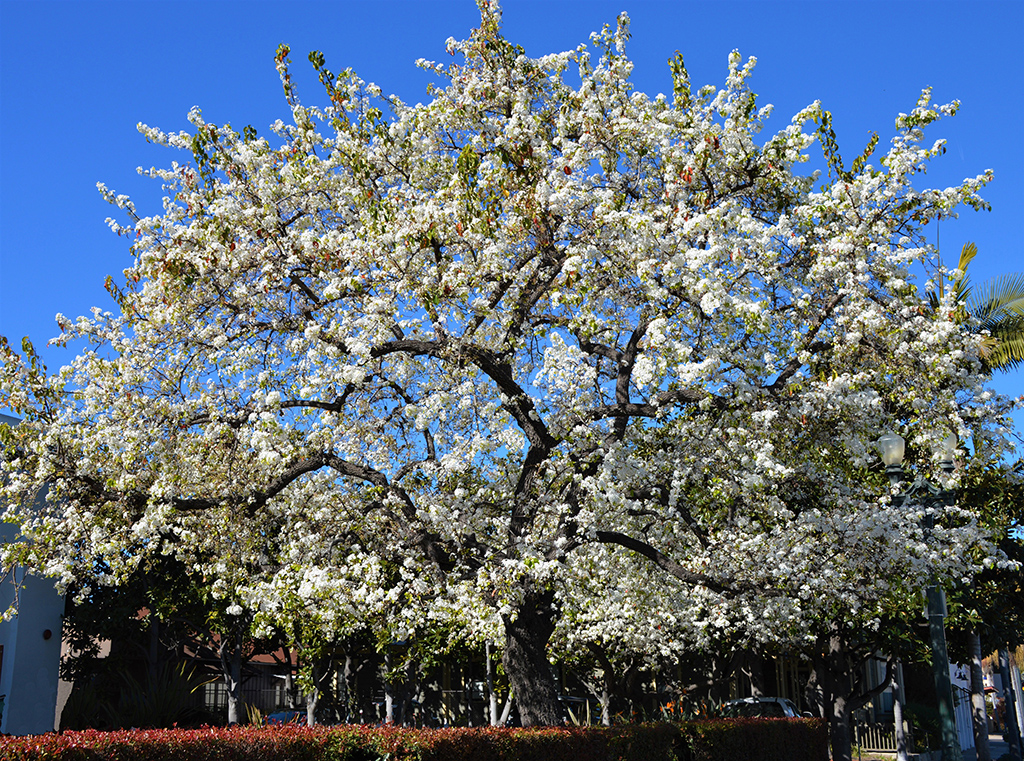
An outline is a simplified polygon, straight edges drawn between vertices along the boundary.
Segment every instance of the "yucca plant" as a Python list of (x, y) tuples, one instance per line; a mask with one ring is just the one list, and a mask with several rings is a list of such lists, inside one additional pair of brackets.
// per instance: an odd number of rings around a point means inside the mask
[(192, 695), (212, 679), (202, 680), (196, 673), (196, 669), (189, 669), (185, 663), (177, 664), (163, 663), (154, 674), (141, 681), (127, 671), (122, 671), (120, 675), (121, 684), (118, 700), (103, 706), (113, 727), (129, 728), (133, 727), (142, 728), (169, 727), (178, 724), (188, 724), (199, 718), (202, 711), (193, 706)]

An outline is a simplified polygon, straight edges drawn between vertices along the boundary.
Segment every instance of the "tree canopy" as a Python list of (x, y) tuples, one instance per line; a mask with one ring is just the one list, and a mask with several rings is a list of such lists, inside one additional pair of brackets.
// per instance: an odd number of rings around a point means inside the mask
[[(463, 637), (497, 640), (525, 723), (561, 721), (545, 648), (560, 626), (560, 640), (627, 638), (638, 651), (662, 652), (713, 641), (724, 632), (753, 639), (802, 639), (821, 615), (872, 623), (883, 601), (913, 593), (934, 578), (966, 578), (997, 554), (968, 509), (950, 508), (925, 543), (917, 511), (894, 508), (872, 442), (888, 428), (901, 429), (926, 470), (933, 446), (951, 431), (1002, 446), (1001, 406), (985, 388), (980, 339), (959, 321), (949, 292), (930, 310), (912, 274), (933, 256), (921, 228), (963, 205), (979, 208), (988, 173), (943, 190), (917, 190), (912, 183), (945, 148), (924, 142), (923, 129), (957, 107), (931, 104), (929, 90), (898, 120), (891, 147), (872, 164), (877, 139), (847, 168), (822, 104), (811, 104), (775, 135), (759, 136), (769, 111), (749, 88), (755, 62), (731, 54), (724, 87), (692, 88), (681, 57), (670, 61), (673, 94), (650, 97), (631, 88), (626, 16), (573, 51), (533, 59), (501, 36), (499, 9), (482, 2), (480, 27), (464, 42), (449, 41), (452, 64), (419, 63), (439, 79), (428, 103), (411, 106), (310, 54), (326, 93), (322, 108), (300, 103), (283, 45), (276, 58), (291, 115), (267, 136), (208, 123), (193, 109), (190, 134), (139, 125), (145, 139), (185, 152), (185, 162), (147, 171), (167, 189), (163, 212), (144, 217), (127, 198), (100, 188), (124, 216), (109, 225), (131, 241), (133, 264), (107, 283), (118, 309), (72, 320), (61, 316), (62, 341), (85, 337), (95, 345), (54, 375), (4, 342), (0, 402), (26, 419), (6, 432), (5, 500), (31, 542), (7, 555), (68, 581), (93, 577), (102, 557), (101, 583), (117, 583), (150, 551), (171, 554), (214, 578), (214, 593), (270, 622), (302, 611), (332, 635), (364, 625), (410, 634), (443, 624)], [(823, 149), (829, 177), (800, 171), (816, 141)], [(47, 483), (45, 511), (19, 510)]]

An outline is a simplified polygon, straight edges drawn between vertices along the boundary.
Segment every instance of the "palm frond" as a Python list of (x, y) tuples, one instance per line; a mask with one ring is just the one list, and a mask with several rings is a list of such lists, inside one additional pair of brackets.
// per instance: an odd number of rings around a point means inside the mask
[(965, 274), (969, 264), (976, 256), (978, 252), (976, 245), (972, 242), (968, 242), (963, 245), (958, 264), (958, 269)]
[(967, 270), (970, 263), (976, 256), (978, 252), (976, 245), (972, 242), (967, 242), (962, 248), (958, 264), (958, 269), (961, 273), (954, 281), (953, 286), (954, 298), (957, 303), (961, 303), (969, 297), (971, 288)]
[(1024, 273), (1009, 273), (985, 282), (972, 291), (967, 300), (967, 309), (971, 314), (982, 322), (983, 326), (1016, 316), (1024, 316)]
[(988, 355), (984, 359), (989, 366), (996, 369), (1008, 369), (1015, 368), (1024, 363), (1024, 315), (1018, 315), (1003, 321), (992, 331), (991, 336), (994, 341), (994, 345)]
[[(978, 254), (977, 246), (971, 242), (963, 244), (958, 263), (959, 275), (953, 280), (954, 299), (960, 313), (965, 311), (978, 321), (978, 331), (989, 333), (980, 346), (983, 363), (990, 369), (1010, 369), (1024, 363), (1024, 273), (1009, 273), (989, 280), (977, 287), (972, 287), (967, 276), (967, 270), (971, 262)], [(930, 301), (933, 309), (937, 308), (938, 295), (929, 293)]]
[(1000, 341), (996, 346), (991, 354), (985, 361), (991, 368), (1002, 370), (1016, 369), (1024, 363), (1024, 338), (1019, 338), (1014, 341)]

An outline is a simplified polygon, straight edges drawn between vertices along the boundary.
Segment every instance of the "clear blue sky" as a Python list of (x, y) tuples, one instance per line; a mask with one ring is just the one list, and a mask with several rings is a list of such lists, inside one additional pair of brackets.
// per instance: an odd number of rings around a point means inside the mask
[[(289, 43), (300, 96), (314, 103), (320, 87), (305, 60), (309, 50), (322, 50), (332, 71), (347, 67), (410, 103), (426, 99), (427, 76), (412, 64), (418, 58), (444, 60), (447, 37), (464, 38), (479, 17), (473, 0), (205, 1), (0, 0), (0, 332), (17, 345), (28, 334), (40, 349), (56, 332), (54, 314), (81, 315), (95, 305), (114, 310), (102, 284), (107, 273), (117, 276), (129, 262), (126, 243), (109, 232), (104, 221), (113, 212), (94, 190), (97, 180), (133, 197), (143, 215), (159, 211), (160, 186), (137, 176), (134, 170), (189, 157), (146, 144), (134, 127), (139, 120), (165, 130), (187, 129), (187, 110), (198, 104), (209, 121), (255, 126), (262, 134), (276, 118), (289, 118), (272, 58), (279, 42)], [(994, 209), (941, 223), (941, 248), (952, 264), (964, 241), (976, 241), (981, 253), (970, 268), (975, 283), (1004, 272), (1024, 270), (1024, 42), (1024, 2), (823, 0), (732, 2), (676, 0), (507, 0), (504, 4), (504, 33), (534, 56), (573, 48), (624, 10), (631, 16), (635, 87), (651, 94), (671, 89), (666, 60), (678, 50), (683, 54), (695, 85), (722, 83), (730, 50), (759, 58), (752, 89), (777, 108), (768, 131), (780, 129), (798, 109), (818, 98), (832, 111), (843, 154), (850, 161), (875, 129), (887, 143), (897, 114), (911, 109), (922, 87), (932, 85), (935, 101), (961, 100), (961, 114), (936, 126), (930, 136), (949, 139), (949, 152), (921, 182), (942, 187), (992, 168), (996, 178), (985, 194)], [(1014, 397), (1024, 394), (1024, 372), (996, 377), (995, 388)], [(51, 347), (41, 352), (52, 370), (71, 359), (67, 351)]]

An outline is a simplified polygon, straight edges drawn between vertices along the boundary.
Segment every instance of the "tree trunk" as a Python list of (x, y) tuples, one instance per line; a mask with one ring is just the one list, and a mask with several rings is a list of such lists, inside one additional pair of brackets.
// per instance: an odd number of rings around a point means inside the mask
[(606, 726), (611, 726), (612, 709), (611, 705), (613, 696), (617, 689), (613, 668), (607, 653), (604, 648), (595, 643), (588, 643), (588, 648), (594, 655), (600, 666), (601, 677), (599, 684), (589, 679), (583, 682), (591, 694), (598, 700), (601, 711), (601, 725)]
[(987, 713), (984, 694), (984, 685), (982, 667), (982, 653), (980, 636), (972, 630), (969, 634), (969, 640), (971, 660), (971, 688), (972, 724), (974, 735), (977, 761), (992, 761), (988, 739), (988, 726)]
[(905, 731), (904, 730), (903, 703), (905, 699), (902, 683), (902, 666), (897, 663), (891, 682), (893, 698), (894, 727), (897, 761), (908, 761), (908, 751)]
[(151, 685), (156, 685), (158, 670), (158, 665), (160, 657), (160, 618), (152, 611), (149, 612), (149, 638), (147, 658), (147, 671)]
[(402, 726), (414, 726), (413, 701), (417, 687), (417, 663), (410, 657), (405, 664), (404, 679), (400, 693), (399, 710), (397, 723)]
[(504, 726), (508, 722), (514, 702), (514, 697), (511, 691), (510, 691), (499, 719), (498, 726)]
[(837, 697), (832, 703), (831, 711), (829, 717), (829, 734), (833, 761), (852, 761), (852, 740), (849, 715), (846, 710), (846, 702), (844, 697)]
[(315, 685), (306, 696), (306, 707), (307, 725), (312, 726), (316, 725), (317, 706), (319, 701), (319, 690)]
[(489, 713), (488, 718), (490, 726), (498, 726), (499, 718), (498, 698), (494, 686), (494, 674), (490, 640), (485, 645), (486, 669), (486, 682), (489, 704)]
[(1010, 674), (1008, 650), (1004, 647), (999, 649), (998, 656), (1000, 675), (1003, 688), (1003, 697), (1005, 710), (1004, 735), (1004, 741), (1008, 743), (1010, 761), (1021, 761), (1021, 735), (1016, 713), (1015, 698)]
[(227, 717), (228, 725), (235, 725), (239, 723), (240, 695), (242, 656), (242, 634), (239, 630), (233, 635), (225, 635), (221, 641), (219, 652), (225, 683), (227, 698)]
[(329, 678), (331, 674), (332, 659), (329, 655), (316, 657), (311, 666), (311, 674), (312, 688), (307, 698), (307, 725), (312, 726), (322, 723), (324, 708), (321, 704), (322, 699), (326, 693), (329, 707), (331, 692), (329, 685)]
[(764, 660), (762, 656), (752, 650), (744, 650), (742, 662), (740, 669), (741, 673), (747, 678), (750, 688), (751, 696), (757, 698), (764, 696), (764, 670), (763, 668)]
[(812, 713), (817, 718), (827, 719), (823, 690), (822, 686), (824, 670), (823, 659), (815, 657), (813, 666), (804, 690), (804, 698)]
[(358, 707), (356, 703), (355, 671), (351, 652), (346, 651), (343, 669), (339, 687), (341, 693), (339, 697), (339, 706), (343, 712), (342, 721), (349, 724), (355, 723), (354, 718), (358, 713)]
[(394, 686), (391, 679), (391, 659), (390, 652), (386, 650), (384, 656), (384, 679), (383, 677), (385, 696), (385, 723), (389, 725), (394, 724)]
[(553, 591), (538, 591), (527, 581), (527, 588), (513, 618), (503, 616), (506, 640), (503, 662), (519, 711), (521, 721), (524, 726), (556, 726), (562, 723), (560, 704), (558, 700), (557, 688), (546, 652), (546, 646), (554, 630), (555, 612), (553, 608), (554, 595)]
[(1022, 704), (1022, 683), (1020, 671), (1014, 662), (1010, 661), (1009, 666), (1011, 681), (1011, 685), (1014, 692), (1017, 715), (1017, 723), (1018, 735), (1022, 742), (1020, 746), (1022, 755), (1024, 755), (1024, 704)]
[(611, 695), (606, 681), (599, 697), (599, 701), (601, 709), (601, 725), (607, 727), (611, 726)]
[(833, 761), (852, 761), (852, 743), (849, 714), (847, 708), (847, 694), (850, 689), (850, 681), (849, 666), (841, 635), (834, 630), (828, 641), (828, 649), (824, 658), (824, 693)]
[(852, 761), (851, 717), (853, 712), (865, 706), (875, 697), (888, 688), (894, 677), (896, 662), (894, 658), (887, 659), (885, 676), (871, 687), (867, 682), (863, 668), (874, 659), (873, 651), (866, 644), (852, 650), (842, 630), (838, 625), (832, 625), (823, 655), (815, 658), (815, 669), (824, 689), (824, 701), (829, 722), (833, 761)]

